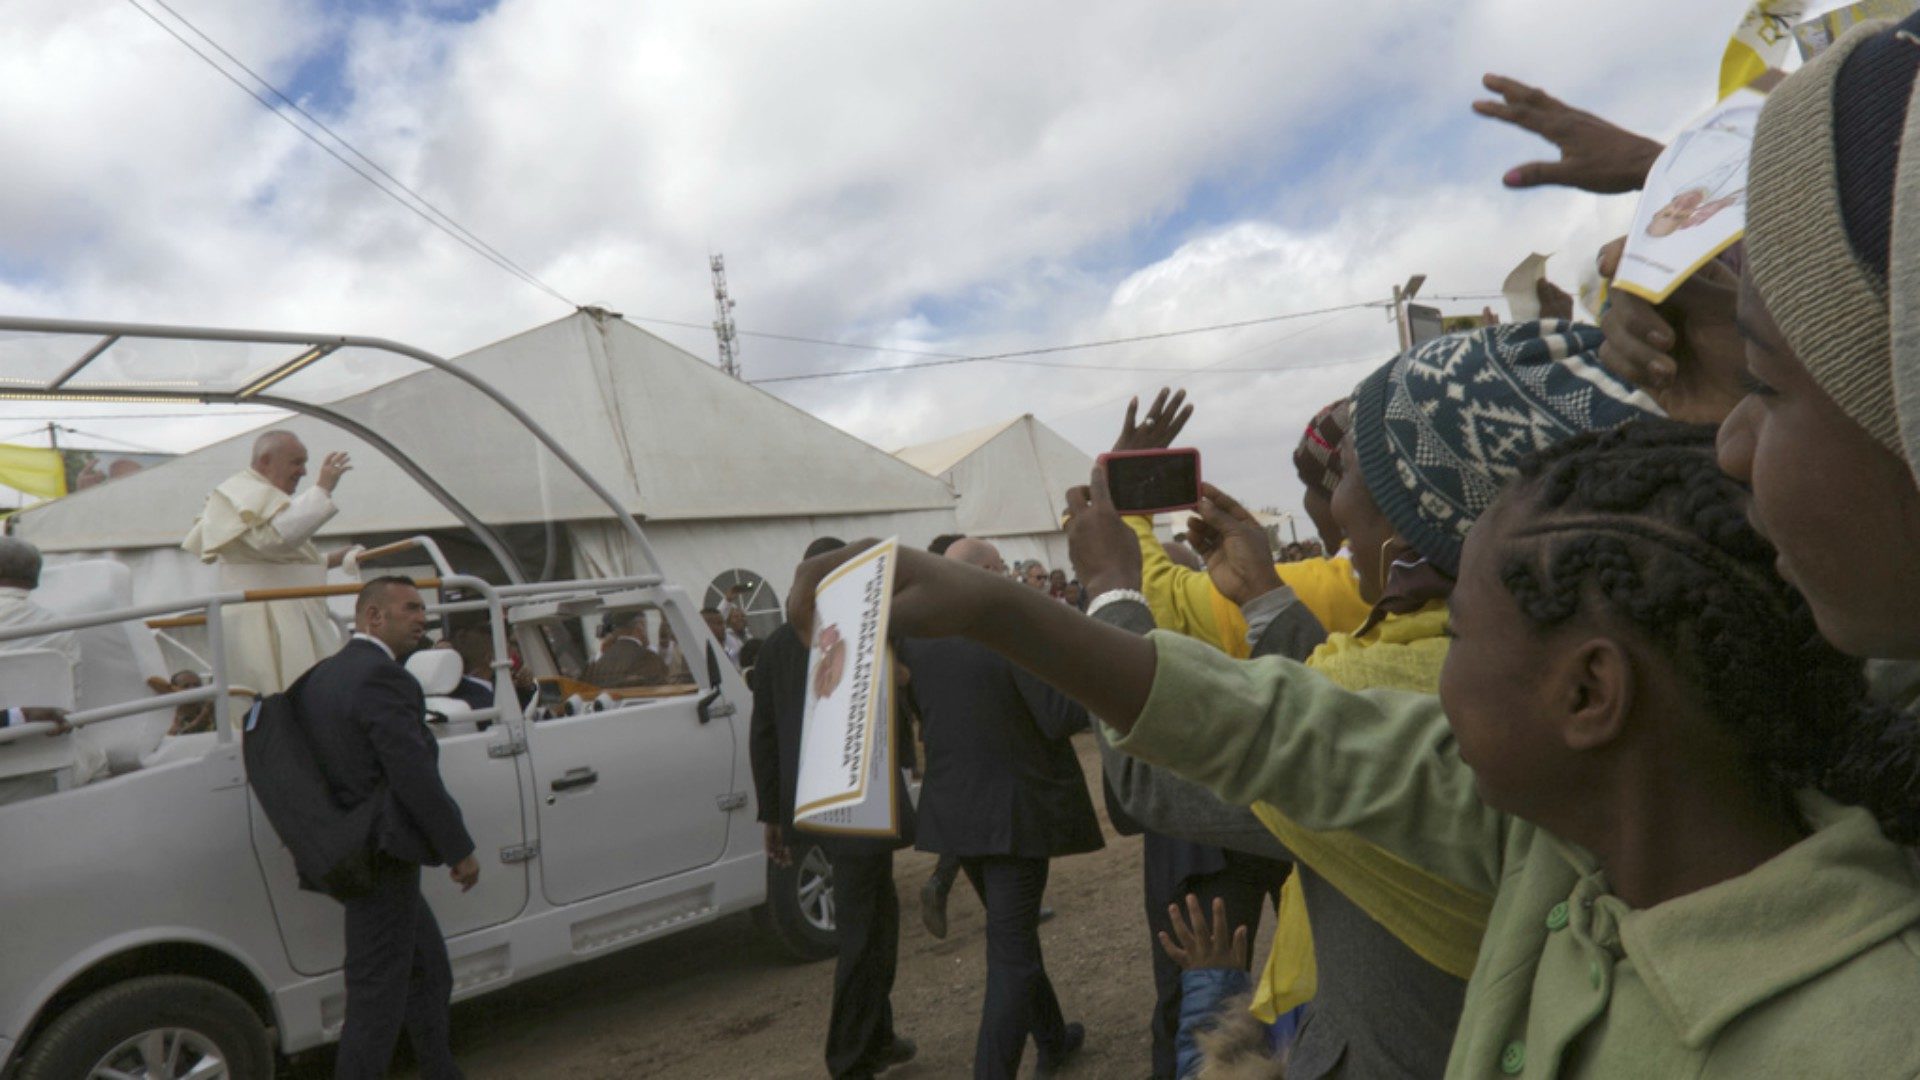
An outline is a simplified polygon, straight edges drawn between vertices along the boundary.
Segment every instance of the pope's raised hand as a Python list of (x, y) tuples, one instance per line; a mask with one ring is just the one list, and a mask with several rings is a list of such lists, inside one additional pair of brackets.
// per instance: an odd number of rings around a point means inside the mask
[(328, 454), (323, 461), (317, 481), (317, 486), (331, 494), (339, 481), (352, 467), (348, 453), (336, 451)]

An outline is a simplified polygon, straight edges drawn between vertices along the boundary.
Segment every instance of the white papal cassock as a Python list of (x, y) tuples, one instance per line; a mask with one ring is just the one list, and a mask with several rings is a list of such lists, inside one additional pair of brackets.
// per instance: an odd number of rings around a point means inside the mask
[[(327, 562), (309, 538), (338, 511), (326, 491), (314, 484), (291, 498), (250, 468), (226, 480), (210, 494), (202, 513), (181, 546), (207, 563), (219, 562), (223, 590), (289, 588), (325, 585)], [(282, 691), (309, 667), (340, 648), (340, 633), (328, 615), (325, 599), (315, 598), (243, 604), (225, 609), (223, 621), (228, 682), (266, 693)]]

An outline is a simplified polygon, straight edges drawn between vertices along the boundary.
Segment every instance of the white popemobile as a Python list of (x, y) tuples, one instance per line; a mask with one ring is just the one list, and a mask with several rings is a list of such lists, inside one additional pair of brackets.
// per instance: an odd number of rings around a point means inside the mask
[[(497, 708), (474, 711), (448, 695), (463, 675), (454, 651), (418, 653), (407, 666), (423, 683), (444, 777), (478, 844), (480, 884), (463, 894), (441, 872), (423, 883), (447, 939), (459, 1000), (749, 908), (789, 956), (820, 959), (833, 951), (830, 875), (817, 847), (798, 852), (793, 870), (764, 859), (748, 761), (749, 692), (682, 590), (664, 581), (637, 523), (526, 413), (470, 373), (424, 351), (381, 339), (0, 317), (7, 399), (268, 405), (326, 422), (393, 460), (462, 525), (487, 576), (456, 573), (432, 538), (406, 537), (368, 552), (363, 561), (410, 551), (435, 567), (436, 612), (488, 623), (493, 638)], [(130, 572), (119, 562), (97, 560), (49, 567), (33, 597), (61, 621), (0, 632), (0, 705), (67, 706), (74, 729), (107, 751), (109, 768), (81, 777), (71, 735), (49, 735), (45, 724), (0, 729), (0, 848), (7, 862), (0, 881), (0, 1077), (28, 1080), (122, 1077), (270, 1077), (277, 1059), (337, 1039), (344, 1009), (342, 908), (297, 886), (292, 862), (248, 790), (238, 728), (251, 697), (222, 670), (221, 611), (265, 597), (244, 591), (134, 607)], [(671, 684), (604, 693), (577, 682), (581, 622), (636, 608), (672, 631), (694, 663)], [(605, 580), (529, 581), (509, 542), (510, 528), (609, 514), (644, 555), (646, 574)], [(444, 436), (412, 414), (390, 416), (367, 386), (399, 370), (444, 380), (447, 394), (490, 405), (497, 424), (465, 434), (460, 453), (496, 463), (484, 490), (449, 492), (428, 464)], [(65, 659), (47, 650), (9, 650), (8, 641), (64, 628), (80, 632), (79, 701)], [(203, 688), (155, 696), (145, 678), (163, 672), (162, 647), (206, 675)], [(213, 733), (166, 735), (175, 707), (210, 700), (217, 714)], [(539, 698), (521, 710), (509, 672), (509, 641), (539, 681)], [(200, 652), (182, 646), (168, 631), (190, 624), (205, 628)]]

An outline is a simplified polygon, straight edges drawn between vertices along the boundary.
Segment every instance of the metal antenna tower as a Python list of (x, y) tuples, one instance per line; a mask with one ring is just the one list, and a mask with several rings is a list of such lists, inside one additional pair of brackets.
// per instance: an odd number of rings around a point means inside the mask
[(718, 365), (724, 373), (737, 379), (741, 378), (736, 329), (732, 314), (735, 302), (728, 294), (723, 255), (714, 253), (710, 258), (716, 312), (713, 325), (718, 345)]

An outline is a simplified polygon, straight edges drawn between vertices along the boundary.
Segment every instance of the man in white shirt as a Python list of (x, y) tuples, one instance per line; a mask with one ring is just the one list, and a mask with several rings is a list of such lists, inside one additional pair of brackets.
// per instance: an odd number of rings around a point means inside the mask
[[(55, 621), (56, 615), (30, 600), (30, 593), (38, 587), (42, 562), (38, 549), (25, 541), (10, 537), (0, 537), (0, 629), (10, 630), (19, 627)], [(0, 651), (47, 649), (60, 654), (67, 662), (70, 674), (75, 681), (75, 701), (78, 697), (78, 671), (81, 651), (78, 636), (74, 631), (58, 631), (1, 641)]]
[[(56, 621), (57, 616), (31, 600), (30, 593), (39, 586), (42, 562), (38, 549), (28, 542), (13, 537), (0, 537), (0, 629), (8, 630)], [(77, 700), (81, 646), (75, 631), (55, 631), (0, 641), (0, 652), (47, 649), (61, 656), (66, 663), (73, 692), (67, 703)], [(64, 728), (54, 734), (67, 734), (73, 754), (73, 783), (84, 783), (105, 771), (106, 755), (82, 732), (65, 733)], [(40, 709), (9, 710), (0, 724), (8, 725), (52, 719)], [(0, 803), (30, 792), (24, 788), (7, 795), (19, 783), (0, 783)], [(28, 706), (49, 706), (53, 702), (24, 702)]]
[[(310, 539), (337, 511), (331, 496), (341, 477), (352, 467), (345, 452), (328, 453), (315, 484), (295, 494), (308, 462), (307, 448), (289, 431), (269, 431), (255, 440), (251, 466), (215, 488), (181, 547), (209, 563), (219, 563), (223, 589), (274, 589), (324, 585), (327, 569), (341, 564), (345, 549), (322, 556)], [(243, 604), (224, 610), (225, 660), (229, 682), (266, 694), (283, 690), (315, 662), (337, 651), (342, 639), (322, 597)]]

